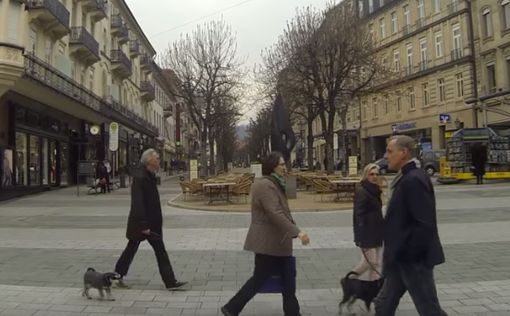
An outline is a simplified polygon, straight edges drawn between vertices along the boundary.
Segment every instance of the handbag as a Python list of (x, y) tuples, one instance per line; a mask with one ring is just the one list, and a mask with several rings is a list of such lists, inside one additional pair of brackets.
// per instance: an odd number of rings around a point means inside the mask
[[(280, 271), (275, 271), (264, 283), (257, 293), (282, 293), (283, 285), (283, 280)], [(286, 258), (290, 261), (292, 281), (295, 288), (296, 272), (296, 259), (294, 256), (290, 256)]]

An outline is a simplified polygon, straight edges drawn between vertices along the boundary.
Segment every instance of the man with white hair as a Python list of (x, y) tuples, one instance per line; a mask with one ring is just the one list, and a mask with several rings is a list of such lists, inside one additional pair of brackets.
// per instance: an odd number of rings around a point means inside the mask
[(175, 290), (181, 287), (187, 283), (176, 280), (163, 240), (161, 203), (157, 186), (155, 174), (159, 168), (160, 162), (159, 154), (152, 148), (143, 152), (140, 161), (140, 168), (134, 172), (133, 181), (131, 188), (131, 207), (128, 220), (126, 235), (128, 242), (127, 246), (118, 260), (114, 270), (123, 277), (117, 282), (117, 286), (123, 288), (130, 287), (124, 283), (123, 278), (127, 273), (141, 241), (147, 240), (154, 250), (156, 256), (160, 274), (167, 290)]

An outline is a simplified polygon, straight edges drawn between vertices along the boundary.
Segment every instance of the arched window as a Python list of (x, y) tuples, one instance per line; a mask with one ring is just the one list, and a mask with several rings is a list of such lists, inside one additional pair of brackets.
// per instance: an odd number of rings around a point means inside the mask
[(493, 35), (492, 24), (492, 17), (491, 10), (488, 8), (484, 8), (482, 11), (482, 23), (483, 33), (484, 37), (490, 37)]

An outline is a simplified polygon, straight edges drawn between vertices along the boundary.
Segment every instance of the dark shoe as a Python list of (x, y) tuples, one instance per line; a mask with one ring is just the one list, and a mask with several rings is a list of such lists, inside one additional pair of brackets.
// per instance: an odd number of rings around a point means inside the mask
[(129, 289), (131, 288), (128, 284), (127, 285), (121, 277), (120, 279), (118, 279), (115, 283), (116, 287), (119, 288), (125, 289)]
[(187, 284), (189, 282), (183, 281), (176, 281), (175, 283), (170, 286), (165, 287), (168, 288), (166, 289), (171, 291), (174, 290), (178, 290), (183, 286)]
[(224, 307), (220, 307), (222, 308), (220, 309), (223, 315), (226, 316), (236, 316), (239, 314), (234, 314), (227, 310), (225, 306), (222, 306)]

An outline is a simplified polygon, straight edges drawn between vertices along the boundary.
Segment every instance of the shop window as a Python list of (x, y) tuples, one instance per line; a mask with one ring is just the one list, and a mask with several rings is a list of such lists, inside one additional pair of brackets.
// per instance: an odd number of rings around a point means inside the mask
[(60, 157), (61, 161), (60, 172), (60, 185), (67, 185), (69, 180), (69, 145), (66, 143), (61, 143), (60, 150)]
[(40, 151), (40, 141), (39, 137), (31, 135), (29, 139), (30, 146), (29, 159), (29, 170), (30, 180), (29, 184), (32, 186), (36, 186), (41, 184), (41, 179), (40, 174), (41, 174)]
[(49, 170), (50, 184), (52, 185), (56, 185), (57, 183), (57, 145), (56, 141), (50, 141), (49, 146)]
[(48, 177), (49, 175), (49, 154), (48, 141), (46, 138), (42, 139), (42, 184), (44, 185), (48, 185), (49, 181)]
[(15, 184), (20, 185), (28, 185), (27, 170), (27, 150), (28, 152), (27, 143), (27, 134), (16, 132), (16, 150), (15, 165), (14, 176), (15, 180)]
[(7, 188), (12, 186), (14, 181), (13, 176), (13, 151), (9, 149), (0, 149), (0, 188)]

